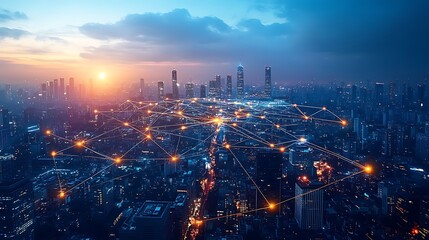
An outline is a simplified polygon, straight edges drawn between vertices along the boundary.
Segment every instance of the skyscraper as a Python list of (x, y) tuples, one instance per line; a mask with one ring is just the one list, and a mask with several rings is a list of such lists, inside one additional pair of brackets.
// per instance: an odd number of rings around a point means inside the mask
[(139, 97), (141, 98), (145, 97), (143, 96), (144, 92), (145, 84), (143, 77), (142, 79), (141, 77), (140, 82)]
[(232, 99), (232, 77), (231, 75), (227, 75), (227, 87), (226, 91), (227, 99)]
[(240, 64), (237, 68), (237, 98), (242, 99), (244, 98), (244, 67)]
[(210, 82), (209, 80), (209, 90), (208, 97), (211, 98), (216, 98), (217, 90), (217, 85), (215, 80), (211, 80)]
[(69, 84), (68, 88), (67, 97), (68, 100), (73, 99), (75, 96), (75, 87), (74, 78), (70, 78), (69, 80)]
[(187, 83), (185, 86), (185, 94), (186, 98), (193, 98), (194, 96), (194, 84), (192, 83)]
[(54, 99), (57, 100), (59, 99), (59, 86), (58, 79), (54, 79), (53, 96)]
[(215, 85), (216, 91), (216, 98), (220, 99), (221, 97), (221, 77), (220, 75), (216, 75), (215, 77), (216, 87)]
[(265, 83), (264, 94), (266, 98), (270, 98), (272, 97), (272, 93), (271, 76), (271, 68), (270, 66), (266, 66), (265, 69)]
[(376, 106), (382, 106), (384, 103), (384, 83), (375, 83), (375, 87), (374, 98)]
[(65, 82), (64, 78), (60, 78), (59, 91), (59, 99), (63, 100), (65, 95), (64, 96), (65, 90)]
[(158, 84), (158, 100), (163, 100), (164, 98), (164, 83), (163, 81), (159, 81)]
[[(264, 151), (262, 152), (258, 152), (256, 158), (257, 163), (256, 170), (256, 183), (261, 191), (265, 196), (270, 203), (278, 203), (281, 199), (281, 188), (282, 166), (282, 153), (273, 151)], [(266, 207), (267, 203), (261, 194), (258, 194), (257, 201), (258, 207)]]
[(207, 97), (206, 93), (207, 89), (206, 91), (206, 85), (201, 85), (200, 88), (200, 98), (206, 98)]
[(172, 93), (173, 99), (179, 99), (179, 91), (177, 79), (177, 71), (174, 69), (173, 68), (172, 75)]
[(295, 185), (295, 196), (298, 196), (295, 200), (295, 218), (297, 222), (300, 229), (311, 230), (318, 230), (322, 229), (323, 223), (323, 196), (324, 192), (322, 188), (318, 190), (316, 189), (323, 185), (318, 182), (302, 181), (298, 181)]

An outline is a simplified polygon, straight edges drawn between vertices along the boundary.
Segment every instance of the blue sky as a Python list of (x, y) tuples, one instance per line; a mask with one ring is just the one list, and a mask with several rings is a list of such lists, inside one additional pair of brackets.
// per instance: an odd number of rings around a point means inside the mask
[(55, 78), (73, 76), (84, 81), (95, 76), (100, 71), (105, 71), (112, 80), (119, 82), (135, 81), (143, 76), (148, 83), (170, 79), (170, 69), (175, 68), (179, 71), (179, 82), (206, 83), (217, 74), (234, 76), (236, 66), (241, 62), (245, 67), (245, 78), (248, 83), (255, 84), (262, 83), (264, 65), (272, 65), (274, 82), (290, 84), (309, 81), (329, 82), (334, 81), (405, 81), (422, 82), (428, 77), (429, 61), (429, 19), (427, 15), (429, 2), (424, 0), (408, 1), (359, 1), (307, 0), (285, 1), (281, 0), (253, 1), (168, 1), (164, 0), (150, 1), (82, 1), (1, 1), (0, 14), (0, 82), (16, 82), (37, 83)]

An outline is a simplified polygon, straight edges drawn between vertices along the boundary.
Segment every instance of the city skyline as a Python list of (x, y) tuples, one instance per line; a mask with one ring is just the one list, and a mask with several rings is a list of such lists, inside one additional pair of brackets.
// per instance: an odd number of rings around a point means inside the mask
[[(106, 80), (113, 82), (129, 82), (144, 78), (147, 83), (169, 80), (168, 71), (173, 68), (178, 69), (184, 82), (206, 82), (210, 76), (218, 74), (234, 74), (234, 67), (241, 63), (247, 68), (246, 83), (255, 84), (264, 79), (258, 68), (269, 65), (277, 70), (273, 76), (273, 81), (282, 84), (313, 81), (324, 83), (335, 81), (355, 82), (360, 81), (394, 81), (423, 82), (428, 76), (427, 44), (429, 24), (425, 17), (423, 9), (427, 9), (428, 4), (425, 0), (408, 3), (400, 1), (362, 1), (355, 3), (292, 1), (267, 1), (263, 3), (252, 1), (228, 2), (229, 10), (223, 10), (219, 2), (211, 1), (200, 3), (189, 1), (164, 1), (121, 4), (114, 1), (79, 1), (72, 4), (61, 2), (40, 1), (36, 4), (22, 1), (4, 2), (0, 12), (0, 41), (4, 47), (0, 51), (0, 82), (34, 84), (60, 77), (73, 77), (81, 81), (95, 80), (100, 72), (106, 72)], [(79, 12), (79, 17), (64, 16), (63, 12)], [(46, 15), (43, 10), (53, 6), (57, 10)]]

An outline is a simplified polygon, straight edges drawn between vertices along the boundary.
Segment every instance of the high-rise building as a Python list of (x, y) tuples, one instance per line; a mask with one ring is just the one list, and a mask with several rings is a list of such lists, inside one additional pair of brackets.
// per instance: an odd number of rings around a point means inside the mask
[(429, 132), (425, 133), (420, 133), (416, 134), (415, 153), (417, 159), (425, 163), (429, 163)]
[(59, 98), (59, 86), (58, 79), (54, 79), (53, 94), (53, 99), (58, 100)]
[(237, 98), (242, 99), (244, 98), (244, 67), (240, 64), (237, 68)]
[(34, 237), (34, 219), (33, 190), (31, 181), (27, 179), (20, 180), (6, 183), (0, 183), (0, 239), (9, 239), (32, 240)]
[(75, 96), (75, 85), (74, 78), (69, 78), (69, 83), (67, 95), (67, 99), (69, 100), (74, 98)]
[(200, 88), (200, 98), (206, 98), (207, 96), (206, 91), (207, 93), (206, 87), (207, 89), (206, 85), (201, 85)]
[(187, 83), (185, 86), (185, 94), (186, 98), (193, 98), (194, 96), (194, 84), (192, 83)]
[(316, 190), (323, 185), (318, 182), (302, 181), (298, 181), (295, 185), (295, 196), (297, 196), (295, 200), (295, 218), (297, 222), (300, 229), (311, 230), (318, 230), (322, 229), (323, 225), (323, 197), (324, 193), (323, 189)]
[(265, 83), (264, 94), (266, 98), (272, 98), (272, 93), (271, 76), (271, 68), (270, 66), (266, 66), (265, 69)]
[(139, 96), (139, 97), (143, 99), (144, 95), (144, 93), (145, 83), (143, 78), (141, 78), (140, 81)]
[(220, 99), (221, 97), (221, 91), (222, 93), (221, 86), (221, 77), (220, 75), (216, 75), (215, 77), (216, 87), (216, 98)]
[(54, 86), (53, 81), (52, 81), (48, 82), (48, 84), (49, 88), (48, 86), (48, 92), (47, 97), (48, 95), (48, 100), (53, 100), (54, 88)]
[(158, 100), (164, 100), (164, 83), (163, 81), (159, 81), (157, 85), (158, 85)]
[(384, 103), (384, 83), (375, 83), (374, 96), (374, 98), (376, 106), (382, 106)]
[(64, 78), (60, 78), (59, 91), (59, 99), (63, 100), (65, 96), (65, 82)]
[[(281, 153), (277, 151), (264, 151), (262, 152), (258, 152), (256, 158), (256, 183), (261, 191), (265, 196), (270, 203), (275, 203), (280, 202), (281, 198), (281, 188), (282, 166), (283, 159)], [(257, 207), (266, 207), (267, 203), (261, 194), (258, 194), (257, 199)]]
[(211, 98), (216, 98), (217, 90), (217, 85), (215, 80), (211, 80), (210, 82), (209, 80), (209, 90), (208, 97)]
[(227, 87), (226, 92), (227, 99), (232, 99), (232, 77), (231, 75), (227, 75), (227, 81), (226, 83)]
[(172, 93), (173, 99), (179, 99), (179, 88), (177, 80), (177, 71), (174, 69), (173, 68), (172, 75)]
[(48, 87), (47, 83), (43, 83), (41, 86), (41, 94), (42, 100), (46, 101), (47, 99)]
[(124, 222), (122, 226), (119, 234), (120, 240), (136, 239), (155, 240), (165, 240), (170, 239), (173, 229), (171, 229), (170, 202), (158, 201), (150, 201), (148, 200), (137, 210), (135, 214), (131, 216)]

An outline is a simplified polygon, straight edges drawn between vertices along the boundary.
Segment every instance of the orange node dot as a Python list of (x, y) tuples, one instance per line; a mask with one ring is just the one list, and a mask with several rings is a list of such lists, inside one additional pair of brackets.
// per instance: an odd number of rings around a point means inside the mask
[(275, 128), (280, 128), (280, 125), (278, 124), (274, 125), (277, 127)]
[(310, 119), (309, 118), (309, 117), (305, 115), (304, 118), (306, 120)]
[(94, 113), (98, 113), (98, 110), (94, 110)]
[(149, 139), (151, 139), (151, 135), (149, 134), (145, 136)]
[(76, 141), (76, 146), (81, 147), (84, 145), (84, 141), (78, 141), (77, 143)]
[(231, 124), (235, 127), (237, 126), (237, 123), (235, 123)]
[(265, 116), (260, 116), (261, 119), (265, 119)]
[(178, 159), (178, 157), (176, 156), (172, 156), (171, 159), (172, 162), (176, 162)]
[(52, 131), (50, 130), (46, 130), (46, 132), (44, 132), (48, 135), (51, 135), (52, 133)]
[(291, 106), (296, 107), (297, 107), (297, 104), (294, 104)]
[(59, 196), (60, 198), (64, 198), (66, 195), (64, 191), (60, 191)]
[(274, 208), (275, 210), (275, 204), (269, 203), (269, 207), (268, 205), (269, 209), (273, 210)]
[(124, 122), (123, 125), (125, 126), (129, 126), (129, 123), (128, 122)]
[(370, 165), (366, 165), (364, 168), (365, 173), (369, 174), (373, 173), (373, 167)]
[(324, 111), (328, 109), (324, 106), (323, 108), (322, 106), (322, 110), (324, 110)]
[(149, 110), (148, 109), (147, 113), (151, 113), (153, 111)]
[(225, 147), (226, 149), (230, 149), (230, 144), (226, 144)]
[(118, 157), (113, 160), (117, 163), (119, 163), (123, 160), (122, 159)]
[(52, 158), (53, 156), (54, 158), (57, 154), (57, 152), (53, 151), (51, 153)]
[(150, 130), (150, 127), (146, 127), (145, 130), (148, 131)]
[(285, 152), (286, 148), (285, 147), (281, 147), (279, 149), (281, 152)]
[(303, 137), (302, 137), (298, 139), (300, 140), (299, 141), (303, 143), (307, 141), (307, 139)]
[(187, 127), (185, 126), (181, 126), (180, 129), (183, 130), (187, 129)]
[(183, 111), (178, 111), (177, 114), (179, 115), (183, 115)]
[(247, 113), (246, 116), (248, 117), (252, 114), (249, 113)]
[(347, 125), (347, 121), (346, 120), (342, 120), (341, 123), (344, 127), (345, 126)]
[(275, 146), (275, 144), (271, 143), (269, 144), (270, 148), (274, 148)]

